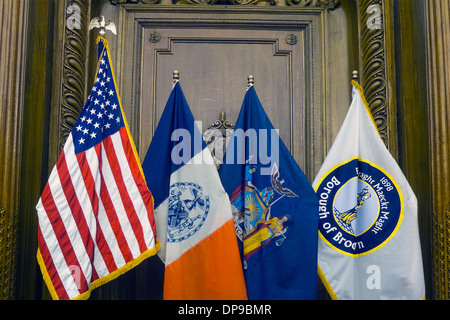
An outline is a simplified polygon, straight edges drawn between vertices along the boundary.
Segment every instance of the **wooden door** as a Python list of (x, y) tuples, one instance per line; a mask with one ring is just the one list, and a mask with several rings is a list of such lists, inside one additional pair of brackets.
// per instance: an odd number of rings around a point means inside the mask
[(325, 116), (324, 107), (325, 73), (323, 67), (324, 9), (304, 10), (282, 9), (274, 11), (264, 7), (241, 8), (181, 7), (161, 7), (142, 8), (128, 11), (123, 30), (124, 36), (118, 43), (121, 49), (120, 57), (123, 104), (142, 160), (145, 155), (172, 88), (172, 72), (177, 69), (180, 74), (180, 82), (195, 119), (201, 121), (203, 132), (212, 123), (218, 119), (223, 111), (230, 122), (235, 124), (245, 93), (248, 75), (254, 75), (255, 89), (271, 121), (299, 165), (311, 180), (319, 168), (325, 152), (324, 138), (328, 131), (320, 126)]
[[(147, 149), (172, 87), (172, 71), (176, 69), (180, 71), (180, 82), (195, 119), (199, 122), (202, 133), (218, 119), (223, 110), (226, 119), (232, 123), (236, 121), (246, 89), (248, 76), (253, 74), (255, 81), (255, 88), (264, 107), (275, 128), (279, 129), (281, 137), (291, 151), (296, 150), (295, 155), (298, 161), (304, 165), (303, 153), (299, 146), (305, 144), (304, 121), (305, 106), (303, 96), (304, 81), (302, 77), (303, 61), (302, 42), (296, 39), (303, 37), (300, 30), (269, 31), (265, 30), (239, 30), (168, 28), (149, 29), (144, 30), (144, 38), (160, 35), (161, 39), (157, 44), (149, 41), (144, 43), (143, 74), (148, 76), (142, 78), (142, 108), (140, 128), (141, 151)], [(287, 37), (294, 39), (289, 45), (286, 41)]]

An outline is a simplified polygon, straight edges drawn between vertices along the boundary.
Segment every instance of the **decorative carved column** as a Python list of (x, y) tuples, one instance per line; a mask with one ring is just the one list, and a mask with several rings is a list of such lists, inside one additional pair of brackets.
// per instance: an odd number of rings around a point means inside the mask
[[(58, 101), (54, 104), (58, 106), (57, 115), (56, 114), (58, 127), (53, 129), (57, 137), (57, 150), (50, 150), (51, 153), (50, 158), (59, 154), (72, 128), (76, 121), (81, 110), (84, 105), (86, 98), (87, 66), (89, 47), (89, 43), (88, 28), (90, 20), (90, 16), (91, 0), (66, 0), (58, 11), (65, 17), (64, 25), (60, 33), (62, 40), (61, 72), (56, 78), (61, 80), (54, 83), (59, 86), (59, 93), (56, 98)], [(71, 19), (76, 19), (72, 25)], [(56, 159), (49, 161), (54, 163)]]
[[(252, 5), (263, 2), (266, 2), (270, 5), (284, 6), (285, 5), (301, 7), (319, 7), (329, 9), (333, 9), (337, 8), (340, 4), (341, 0), (286, 0), (282, 1), (276, 0), (172, 0), (172, 4), (188, 4), (211, 5)], [(161, 0), (109, 0), (113, 4), (157, 4), (161, 2)]]
[(25, 50), (28, 8), (29, 2), (25, 0), (21, 1), (0, 1), (0, 24), (2, 28), (0, 35), (1, 46), (0, 51), (0, 300), (14, 298), (15, 260), (16, 241), (17, 215), (19, 201), (18, 194), (19, 193), (21, 136), (23, 104)]
[[(35, 207), (63, 145), (85, 101), (86, 91), (86, 62), (88, 58), (89, 39), (87, 38), (90, 15), (91, 0), (66, 0), (62, 1), (28, 0), (30, 9), (24, 13), (28, 18), (28, 41), (20, 36), (20, 42), (27, 43), (26, 58), (26, 75), (24, 93), (24, 103), (21, 109), (24, 113), (22, 133), (21, 175), (20, 194), (16, 194), (16, 200), (20, 196), (17, 225), (18, 231), (16, 261), (16, 270), (17, 274), (15, 288), (17, 299), (50, 298), (46, 286), (40, 284), (42, 277), (36, 262), (37, 238), (37, 220)], [(22, 3), (22, 1), (3, 1), (10, 3)]]
[(390, 0), (359, 0), (358, 5), (359, 27), (360, 55), (360, 82), (367, 100), (379, 132), (384, 142), (392, 154), (397, 158), (397, 140), (394, 133), (396, 129), (395, 116), (396, 112), (392, 92), (394, 91), (390, 79), (396, 71), (392, 70), (393, 64), (393, 55), (389, 49), (393, 47), (391, 40), (392, 23), (390, 5)]
[(433, 228), (433, 283), (435, 299), (450, 299), (450, 190), (449, 186), (450, 176), (450, 132), (449, 128), (450, 118), (449, 106), (450, 102), (450, 86), (449, 81), (450, 61), (447, 56), (450, 51), (450, 43), (448, 39), (450, 35), (450, 3), (446, 0), (427, 0), (426, 5), (427, 31), (427, 61), (428, 103), (430, 123), (429, 128), (431, 155), (430, 169), (432, 174)]

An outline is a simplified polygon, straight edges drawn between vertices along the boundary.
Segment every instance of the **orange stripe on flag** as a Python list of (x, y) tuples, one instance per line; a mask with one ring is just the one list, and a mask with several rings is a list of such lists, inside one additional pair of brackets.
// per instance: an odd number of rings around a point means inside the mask
[(180, 300), (184, 299), (201, 300), (247, 299), (245, 283), (238, 249), (233, 220), (229, 220), (224, 225), (183, 254), (180, 258), (165, 267), (164, 299), (169, 300)]

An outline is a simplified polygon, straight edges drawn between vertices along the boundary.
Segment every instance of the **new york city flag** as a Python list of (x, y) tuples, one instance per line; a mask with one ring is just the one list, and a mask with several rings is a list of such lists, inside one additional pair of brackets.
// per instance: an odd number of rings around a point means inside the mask
[(224, 187), (230, 198), (237, 237), (240, 249), (247, 291), (248, 299), (316, 299), (317, 273), (317, 253), (318, 201), (313, 188), (280, 138), (267, 116), (257, 96), (255, 89), (252, 85), (246, 93), (236, 125), (219, 172)]
[(230, 202), (222, 186), (210, 152), (203, 140), (200, 132), (195, 122), (179, 83), (177, 82), (171, 93), (143, 163), (143, 168), (149, 187), (154, 193), (156, 229), (161, 242), (161, 249), (158, 255), (165, 264), (164, 287), (164, 299), (190, 300), (205, 299), (246, 299), (246, 290), (239, 256), (238, 245), (235, 237)]

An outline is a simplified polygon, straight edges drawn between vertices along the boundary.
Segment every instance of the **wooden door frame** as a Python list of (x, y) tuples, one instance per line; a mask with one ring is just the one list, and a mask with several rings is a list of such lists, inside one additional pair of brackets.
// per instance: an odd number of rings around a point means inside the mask
[[(52, 72), (51, 107), (47, 115), (49, 123), (49, 145), (41, 145), (48, 168), (52, 168), (79, 112), (85, 101), (88, 88), (96, 62), (95, 36), (87, 30), (90, 18), (100, 15), (100, 7), (109, 1), (105, 0), (101, 5), (96, 1), (86, 0), (55, 1), (54, 12), (50, 10), (55, 20), (53, 35), (46, 38), (53, 43), (53, 65), (47, 68), (47, 72)], [(360, 0), (355, 4), (357, 8), (359, 55), (359, 78), (384, 141), (396, 159), (402, 156), (398, 146), (403, 143), (398, 135), (397, 114), (398, 101), (396, 97), (399, 91), (396, 75), (395, 40), (396, 32), (394, 28), (396, 14), (394, 0)], [(431, 239), (423, 245), (432, 255), (433, 270), (426, 270), (428, 283), (433, 276), (433, 283), (427, 293), (428, 298), (449, 298), (450, 278), (448, 263), (450, 252), (448, 229), (450, 225), (448, 217), (448, 205), (434, 198), (427, 211), (429, 223), (433, 225), (422, 230), (421, 237)], [(273, 10), (289, 11), (302, 10), (319, 13), (322, 18), (321, 23), (326, 27), (326, 18), (329, 12), (339, 6), (341, 0), (288, 0), (284, 3), (264, 0), (226, 0), (227, 7), (231, 10), (240, 11), (253, 10), (261, 12)], [(170, 14), (172, 9), (181, 11), (188, 7), (180, 4), (163, 8), (164, 4), (158, 4), (158, 0), (109, 0), (110, 4), (120, 6), (120, 12), (145, 10), (149, 8)], [(33, 185), (33, 190), (19, 193), (17, 202), (30, 203), (24, 212), (7, 213), (10, 217), (16, 215), (17, 219), (7, 222), (13, 224), (12, 228), (16, 229), (19, 224), (17, 220), (25, 219), (31, 224), (28, 228), (37, 227), (30, 217), (36, 201), (35, 196), (40, 192), (38, 185)], [(434, 80), (434, 76), (428, 69), (429, 104), (426, 109), (433, 103), (437, 107), (429, 110), (431, 119), (441, 116), (446, 103), (434, 97), (431, 85), (437, 85), (440, 90), (445, 90)], [(70, 15), (65, 11), (69, 5), (77, 5), (81, 10), (81, 28), (70, 29), (66, 23)], [(372, 16), (368, 11), (369, 5), (378, 5), (381, 9), (381, 29), (366, 29), (368, 19)], [(429, 143), (440, 143), (449, 139), (447, 130), (446, 136), (441, 137), (432, 133), (436, 130), (442, 130), (443, 124), (435, 123), (427, 119), (430, 123), (426, 135), (432, 137)], [(20, 164), (18, 170), (24, 172), (35, 172), (35, 178), (45, 180), (40, 171), (34, 164), (21, 161), (19, 152), (14, 161)], [(444, 155), (431, 150), (434, 168), (423, 168), (436, 174), (448, 163)], [(443, 170), (446, 176), (434, 178), (430, 183), (429, 195), (441, 190), (442, 181), (449, 181), (448, 171)], [(427, 45), (429, 66), (433, 66), (434, 59), (432, 55), (438, 46), (431, 42), (435, 37), (439, 42), (439, 35), (430, 35), (431, 29), (426, 31), (431, 40)], [(425, 22), (429, 28), (439, 23), (438, 13), (428, 10)], [(186, 0), (189, 3), (198, 5), (210, 3), (223, 4), (225, 0)], [(2, 268), (14, 268), (15, 264), (9, 261), (0, 261)], [(17, 177), (19, 187), (27, 184), (29, 177)], [(15, 246), (17, 240), (16, 236), (6, 239), (8, 244)], [(333, 142), (323, 136), (324, 150)], [(21, 121), (22, 115), (19, 111), (11, 123)], [(271, 6), (244, 7), (257, 2)], [(9, 278), (8, 286), (17, 276), (14, 270)], [(15, 255), (21, 255), (19, 251), (26, 249), (19, 247)], [(42, 136), (35, 141), (42, 144)], [(202, 6), (201, 10), (213, 10)], [(119, 72), (125, 65), (119, 64)], [(25, 92), (30, 92), (30, 88), (25, 88)], [(21, 134), (17, 139), (24, 140)], [(4, 212), (0, 218), (7, 217)], [(240, 5), (232, 8), (236, 4)]]

